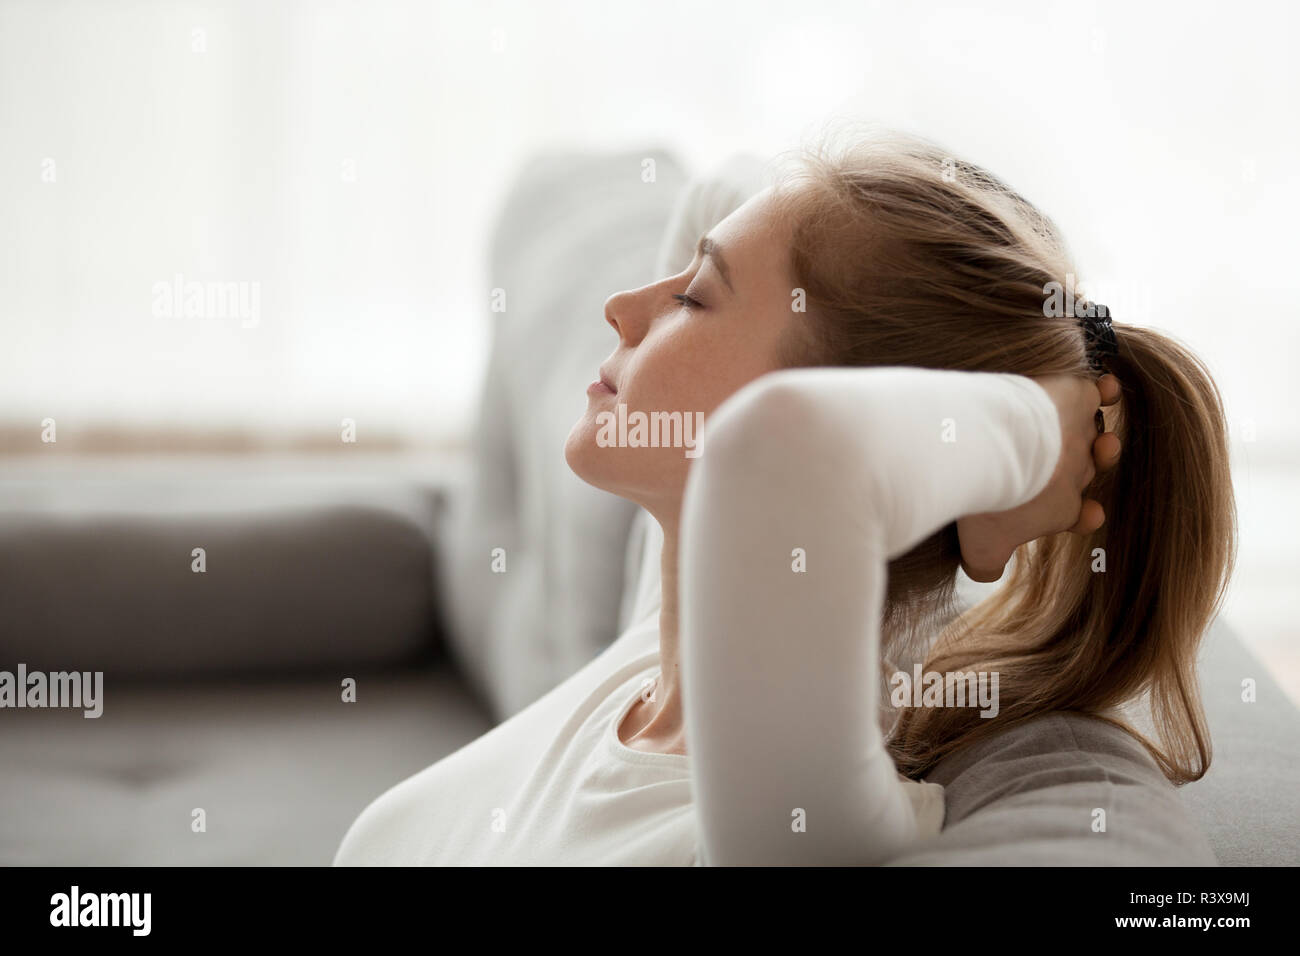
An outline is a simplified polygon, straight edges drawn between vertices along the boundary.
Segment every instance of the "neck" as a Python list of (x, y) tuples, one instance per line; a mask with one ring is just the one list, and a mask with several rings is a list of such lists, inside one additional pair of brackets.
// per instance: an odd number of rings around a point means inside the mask
[(653, 698), (639, 705), (628, 717), (620, 734), (624, 742), (660, 752), (686, 754), (686, 744), (681, 693), (678, 602), (678, 526), (676, 521), (660, 520), (664, 541), (661, 557), (661, 602), (659, 636), (661, 676), (653, 692)]
[(664, 534), (664, 544), (661, 556), (660, 654), (662, 675), (661, 686), (665, 692), (666, 702), (672, 702), (679, 719), (681, 711), (680, 700), (680, 678), (678, 592), (678, 530), (675, 523), (661, 524)]

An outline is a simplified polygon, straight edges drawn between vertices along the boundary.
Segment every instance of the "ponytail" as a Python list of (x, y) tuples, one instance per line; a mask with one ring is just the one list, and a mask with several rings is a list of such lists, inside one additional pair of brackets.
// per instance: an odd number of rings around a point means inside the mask
[[(1118, 354), (1107, 361), (1123, 388), (1121, 402), (1104, 409), (1107, 430), (1116, 431), (1123, 449), (1116, 468), (1099, 474), (1088, 494), (1102, 503), (1107, 520), (1089, 537), (1062, 532), (1021, 547), (1005, 587), (945, 627), (925, 664), (926, 671), (998, 670), (1000, 707), (997, 717), (985, 719), (970, 709), (908, 708), (901, 716), (890, 745), (904, 774), (922, 776), (949, 752), (1046, 711), (1076, 711), (1126, 729), (1147, 748), (1168, 779), (1177, 784), (1201, 779), (1210, 764), (1212, 750), (1198, 688), (1196, 666), (1199, 643), (1223, 600), (1236, 554), (1236, 513), (1229, 467), (1228, 430), (1221, 397), (1207, 369), (1195, 354), (1165, 334), (1135, 326), (1117, 325)], [(1158, 742), (1152, 742), (1112, 711), (1140, 694), (1146, 696)]]

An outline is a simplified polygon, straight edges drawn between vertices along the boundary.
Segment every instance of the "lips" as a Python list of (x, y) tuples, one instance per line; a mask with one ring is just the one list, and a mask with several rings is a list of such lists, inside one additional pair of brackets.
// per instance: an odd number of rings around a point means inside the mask
[(608, 388), (612, 393), (617, 393), (617, 389), (613, 382), (613, 377), (602, 367), (599, 371), (599, 382)]

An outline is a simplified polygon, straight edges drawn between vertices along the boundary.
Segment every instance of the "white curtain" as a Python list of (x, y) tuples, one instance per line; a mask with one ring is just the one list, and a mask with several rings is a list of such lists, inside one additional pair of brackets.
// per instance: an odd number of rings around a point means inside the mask
[[(930, 136), (1004, 177), (1053, 216), (1069, 236), (1092, 288), (1121, 321), (1141, 321), (1176, 333), (1212, 362), (1236, 424), (1253, 431), (1258, 455), (1293, 455), (1300, 442), (1292, 364), (1297, 344), (1293, 236), (1298, 214), (1296, 8), (1285, 4), (1181, 5), (999, 3), (978, 11), (962, 3), (779, 2), (239, 3), (0, 1), (0, 425), (35, 428), (48, 416), (70, 431), (86, 425), (289, 434), (336, 431), (345, 416), (369, 433), (430, 442), (464, 437), (484, 361), (489, 294), (484, 245), (511, 174), (537, 147), (667, 145), (698, 169), (742, 149), (771, 154), (793, 146), (833, 117), (873, 119)], [(221, 308), (227, 290), (244, 311)]]

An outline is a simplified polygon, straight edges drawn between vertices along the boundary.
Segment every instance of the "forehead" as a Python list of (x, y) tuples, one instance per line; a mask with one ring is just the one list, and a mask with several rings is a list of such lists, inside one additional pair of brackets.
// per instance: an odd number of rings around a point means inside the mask
[(777, 218), (770, 188), (753, 196), (709, 231), (709, 235), (719, 247), (732, 273), (732, 281), (739, 292), (756, 287), (789, 285), (788, 233), (783, 222)]

